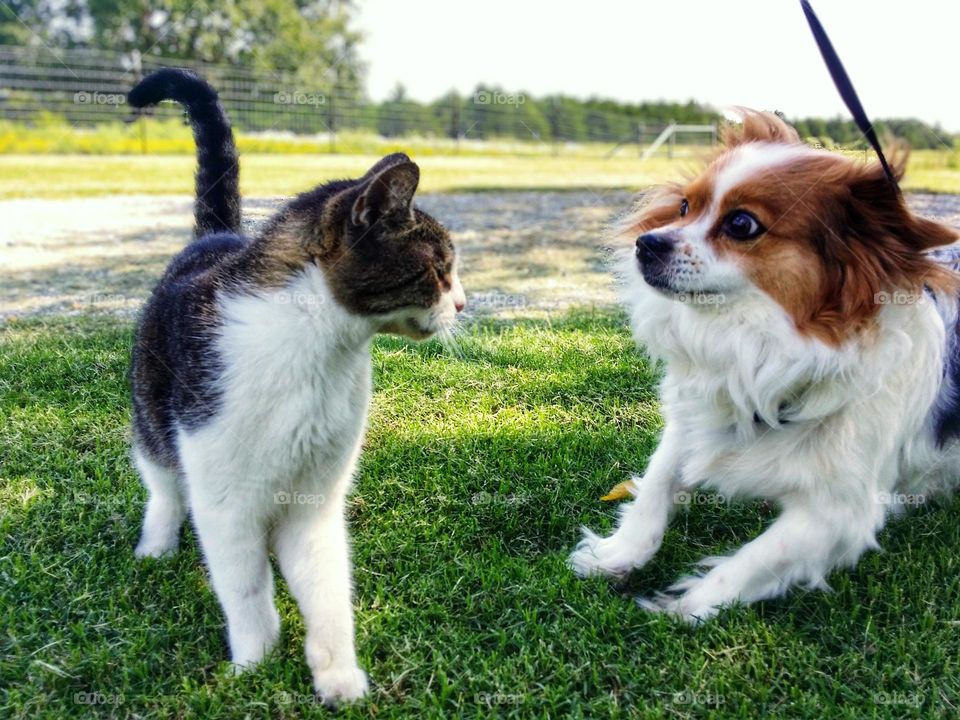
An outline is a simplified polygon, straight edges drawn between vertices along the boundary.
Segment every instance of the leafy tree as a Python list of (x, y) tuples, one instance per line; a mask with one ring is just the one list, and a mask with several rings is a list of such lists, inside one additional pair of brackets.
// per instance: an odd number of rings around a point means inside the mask
[(398, 84), (392, 92), (389, 98), (380, 105), (377, 122), (377, 130), (382, 136), (391, 137), (413, 134), (440, 134), (435, 132), (437, 126), (430, 108), (426, 107), (407, 97), (406, 89), (402, 84)]
[(138, 0), (16, 0), (5, 2), (0, 15), (0, 39), (21, 45), (33, 41), (63, 47), (87, 47), (119, 51), (129, 54), (150, 54), (171, 58), (229, 64), (270, 71), (292, 71), (303, 85), (356, 98), (362, 85), (363, 68), (356, 51), (362, 36), (351, 27), (357, 4), (354, 0)]
[(0, 4), (0, 44), (39, 45), (70, 47), (83, 43), (90, 35), (92, 30), (83, 0), (3, 0)]

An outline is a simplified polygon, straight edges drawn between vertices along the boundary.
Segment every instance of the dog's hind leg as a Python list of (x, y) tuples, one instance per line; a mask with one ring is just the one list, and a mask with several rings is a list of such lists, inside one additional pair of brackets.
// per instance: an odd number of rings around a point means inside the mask
[(760, 536), (729, 557), (707, 558), (700, 564), (711, 569), (705, 574), (684, 579), (653, 599), (638, 601), (646, 609), (674, 614), (692, 622), (702, 621), (715, 615), (722, 607), (736, 603), (749, 603), (782, 595), (792, 586), (802, 584), (812, 588), (825, 587), (825, 578), (830, 571), (841, 566), (853, 566), (864, 551), (876, 547), (875, 535), (884, 521), (885, 511), (883, 504), (873, 503), (874, 512), (866, 512), (862, 503), (838, 506), (822, 503), (788, 506), (776, 521)]

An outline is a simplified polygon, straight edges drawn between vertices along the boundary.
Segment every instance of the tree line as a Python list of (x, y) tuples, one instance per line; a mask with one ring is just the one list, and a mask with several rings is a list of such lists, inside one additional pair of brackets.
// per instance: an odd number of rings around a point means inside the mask
[[(599, 99), (579, 99), (558, 95), (538, 97), (481, 84), (467, 97), (453, 91), (432, 102), (419, 102), (408, 97), (403, 87), (399, 85), (385, 101), (371, 106), (359, 125), (388, 137), (414, 134), (455, 138), (484, 138), (501, 137), (528, 140), (558, 141), (649, 142), (667, 123), (706, 124), (723, 122), (723, 115), (712, 108), (691, 100), (684, 103), (661, 101), (631, 104)], [(803, 139), (829, 147), (838, 146), (853, 148), (867, 147), (862, 134), (853, 121), (845, 118), (788, 118)], [(880, 137), (892, 136), (907, 141), (913, 149), (953, 148), (959, 139), (941, 127), (910, 118), (876, 120), (875, 126)]]
[[(179, 59), (292, 74), (299, 85), (330, 99), (316, 110), (316, 117), (298, 117), (299, 130), (358, 128), (390, 137), (414, 134), (453, 138), (509, 138), (555, 142), (563, 141), (648, 142), (668, 122), (691, 124), (720, 122), (720, 113), (695, 101), (626, 103), (599, 99), (580, 99), (559, 95), (539, 97), (481, 84), (467, 97), (452, 91), (430, 103), (413, 100), (400, 85), (383, 102), (371, 102), (364, 90), (365, 67), (359, 53), (364, 36), (354, 27), (359, 4), (353, 0), (224, 0), (210, 4), (184, 0), (4, 0), (0, 5), (0, 44), (115, 50), (134, 58), (141, 53)], [(863, 146), (861, 134), (852, 121), (845, 119), (802, 118), (792, 120), (802, 137), (828, 145)], [(880, 134), (892, 133), (919, 149), (953, 146), (959, 138), (917, 119), (891, 119), (876, 122)], [(244, 117), (251, 129), (270, 121), (267, 111), (251, 110)]]

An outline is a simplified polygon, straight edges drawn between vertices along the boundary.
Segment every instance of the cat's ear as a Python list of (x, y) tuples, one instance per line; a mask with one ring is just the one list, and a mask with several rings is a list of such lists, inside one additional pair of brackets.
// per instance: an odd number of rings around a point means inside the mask
[(375, 176), (389, 167), (403, 163), (410, 163), (411, 160), (409, 156), (401, 152), (397, 152), (385, 156), (378, 161), (366, 172), (360, 182), (364, 182)]
[(380, 172), (365, 183), (360, 194), (354, 202), (351, 213), (352, 222), (356, 225), (369, 225), (386, 216), (405, 217), (412, 217), (412, 203), (419, 181), (419, 167), (414, 163), (407, 160), (391, 166)]

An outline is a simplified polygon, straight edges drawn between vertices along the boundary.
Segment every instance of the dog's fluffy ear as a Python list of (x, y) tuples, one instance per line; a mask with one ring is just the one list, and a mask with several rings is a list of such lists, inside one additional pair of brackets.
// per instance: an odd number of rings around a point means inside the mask
[[(864, 236), (881, 235), (893, 237), (905, 247), (915, 251), (923, 251), (957, 242), (960, 238), (960, 231), (948, 226), (916, 215), (909, 209), (903, 197), (892, 184), (878, 161), (863, 165), (855, 166), (848, 181), (849, 201), (853, 216), (865, 220), (862, 230)], [(899, 181), (905, 173), (909, 152), (905, 144), (894, 145), (889, 155), (889, 164), (895, 178)]]
[(721, 141), (728, 148), (751, 142), (764, 142), (794, 144), (802, 142), (796, 130), (779, 116), (770, 112), (753, 110), (748, 108), (738, 107), (733, 110), (741, 117), (741, 124), (728, 124), (721, 128)]
[(667, 185), (647, 192), (630, 212), (611, 229), (612, 240), (632, 244), (642, 234), (668, 225), (678, 220), (680, 216), (680, 204), (683, 198), (683, 192), (679, 185)]

